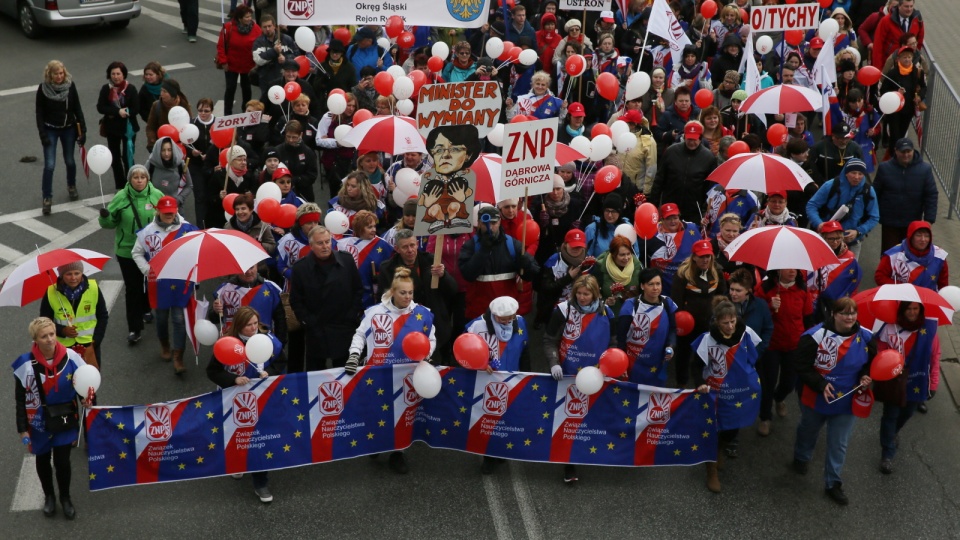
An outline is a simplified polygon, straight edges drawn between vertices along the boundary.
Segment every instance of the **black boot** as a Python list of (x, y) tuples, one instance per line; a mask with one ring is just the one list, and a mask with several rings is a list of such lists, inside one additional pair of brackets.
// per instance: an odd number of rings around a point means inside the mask
[(43, 508), (43, 512), (46, 517), (53, 517), (56, 512), (56, 497), (52, 494), (48, 494), (50, 495), (45, 495), (45, 500)]
[(60, 502), (65, 516), (68, 520), (73, 520), (76, 516), (76, 512), (74, 507), (69, 497), (63, 497)]

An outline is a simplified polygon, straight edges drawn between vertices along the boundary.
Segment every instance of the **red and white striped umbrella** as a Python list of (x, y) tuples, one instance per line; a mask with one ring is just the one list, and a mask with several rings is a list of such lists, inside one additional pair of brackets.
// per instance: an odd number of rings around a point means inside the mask
[(764, 153), (742, 153), (732, 157), (718, 167), (706, 179), (717, 183), (729, 190), (743, 189), (769, 193), (780, 191), (803, 191), (806, 185), (812, 182), (810, 176), (794, 161), (774, 154)]
[(812, 271), (818, 268), (840, 262), (828, 244), (817, 234), (810, 230), (789, 226), (767, 226), (748, 231), (739, 236), (724, 249), (730, 260), (752, 264), (765, 270), (782, 269), (799, 269)]
[(213, 228), (188, 233), (163, 248), (150, 262), (151, 269), (157, 279), (177, 279), (197, 282), (227, 275), (243, 273), (259, 262), (269, 257), (258, 241), (240, 231)]
[(570, 162), (578, 160), (585, 159), (587, 156), (569, 146), (569, 145), (562, 143), (557, 143), (556, 147), (555, 164), (558, 167)]
[(778, 114), (821, 110), (823, 103), (823, 97), (818, 91), (802, 86), (788, 84), (784, 85), (775, 85), (755, 93), (748, 97), (741, 105), (739, 110), (740, 114), (752, 113), (757, 115), (764, 114)]
[(862, 327), (873, 329), (877, 322), (895, 323), (897, 311), (901, 302), (914, 302), (923, 305), (925, 318), (937, 320), (938, 325), (947, 325), (952, 324), (952, 318), (955, 310), (941, 295), (930, 289), (907, 283), (889, 284), (863, 291), (854, 296), (853, 300), (858, 304), (858, 319)]
[(86, 249), (73, 248), (75, 249), (56, 249), (39, 255), (25, 262), (11, 272), (0, 289), (0, 306), (13, 306), (22, 307), (42, 297), (50, 285), (55, 284), (58, 277), (57, 267), (78, 261), (83, 263), (83, 274), (88, 275), (101, 271), (110, 258), (110, 256)]
[(343, 138), (343, 145), (356, 147), (359, 153), (374, 152), (386, 152), (396, 155), (408, 152), (427, 153), (424, 139), (417, 130), (415, 121), (409, 117), (401, 117), (390, 115), (372, 117), (356, 126)]
[(474, 162), (470, 168), (474, 173), (477, 179), (476, 184), (475, 202), (486, 202), (495, 205), (499, 200), (500, 182), (502, 167), (502, 156), (492, 153), (482, 153)]

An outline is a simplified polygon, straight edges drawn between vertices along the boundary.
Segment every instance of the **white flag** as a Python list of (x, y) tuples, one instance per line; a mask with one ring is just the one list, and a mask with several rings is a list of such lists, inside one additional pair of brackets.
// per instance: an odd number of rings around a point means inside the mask
[(754, 59), (754, 47), (752, 29), (747, 37), (744, 51), (743, 60), (745, 71), (745, 80), (744, 89), (749, 96), (761, 90), (761, 77)]
[(815, 62), (811, 70), (811, 84), (823, 86), (827, 84), (832, 85), (836, 84), (837, 80), (837, 76), (835, 60), (834, 38), (824, 40), (824, 45)]
[(679, 65), (682, 61), (682, 52), (685, 45), (691, 44), (690, 41), (676, 17), (674, 13), (665, 0), (655, 0), (651, 13), (647, 31), (668, 40), (674, 65)]

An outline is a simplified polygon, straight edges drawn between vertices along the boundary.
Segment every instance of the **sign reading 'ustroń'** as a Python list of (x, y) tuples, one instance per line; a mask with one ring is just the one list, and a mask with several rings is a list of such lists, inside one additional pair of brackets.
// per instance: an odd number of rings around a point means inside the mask
[(461, 28), (477, 28), (486, 23), (491, 0), (408, 0), (400, 2), (390, 2), (311, 0), (278, 0), (280, 25), (304, 26), (327, 25), (384, 25), (390, 16), (399, 15), (404, 19), (406, 25), (417, 26), (431, 26)]
[(472, 82), (447, 83), (427, 85), (422, 87), (418, 96), (417, 117), (417, 129), (426, 138), (435, 127), (459, 125), (472, 125), (476, 127), (480, 138), (486, 137), (496, 124), (501, 114), (502, 102), (500, 86), (497, 81), (476, 81)]
[(558, 8), (565, 10), (601, 11), (611, 10), (612, 0), (560, 0)]
[(507, 124), (504, 128), (504, 142), (502, 152), (501, 184), (499, 196), (499, 200), (517, 198), (525, 196), (549, 193), (552, 189), (558, 127), (555, 118), (541, 120)]

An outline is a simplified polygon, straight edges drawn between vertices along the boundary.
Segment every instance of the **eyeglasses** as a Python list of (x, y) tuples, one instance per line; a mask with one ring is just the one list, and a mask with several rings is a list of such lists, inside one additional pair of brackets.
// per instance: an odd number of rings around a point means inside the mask
[(456, 54), (459, 56), (468, 56), (472, 53), (469, 51), (460, 51)]
[(855, 317), (859, 314), (856, 312), (841, 312), (837, 314), (844, 317)]
[(466, 146), (452, 146), (448, 147), (438, 146), (433, 147), (430, 154), (437, 155), (441, 155), (445, 153), (448, 153), (452, 155), (457, 155), (465, 153), (467, 150)]

